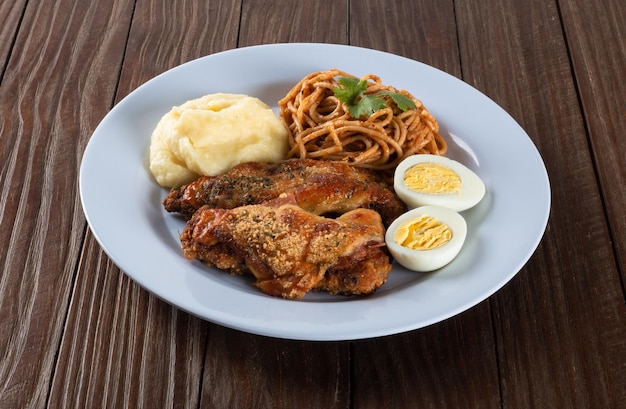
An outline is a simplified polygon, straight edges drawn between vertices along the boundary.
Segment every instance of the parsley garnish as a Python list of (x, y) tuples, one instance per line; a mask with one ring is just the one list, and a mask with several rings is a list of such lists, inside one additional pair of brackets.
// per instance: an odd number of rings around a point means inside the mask
[(350, 115), (354, 118), (360, 118), (363, 116), (369, 116), (378, 111), (388, 106), (389, 99), (393, 101), (400, 110), (405, 111), (416, 108), (415, 104), (411, 99), (404, 95), (399, 93), (387, 91), (382, 91), (375, 94), (365, 94), (367, 87), (367, 81), (349, 77), (339, 77), (338, 82), (343, 87), (337, 87), (333, 90), (335, 95), (339, 100), (347, 105)]

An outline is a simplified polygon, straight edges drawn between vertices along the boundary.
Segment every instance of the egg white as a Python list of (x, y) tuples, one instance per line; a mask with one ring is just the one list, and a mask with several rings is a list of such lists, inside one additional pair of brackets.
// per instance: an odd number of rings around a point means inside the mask
[[(456, 161), (446, 157), (429, 154), (418, 154), (407, 157), (396, 168), (394, 176), (394, 188), (398, 196), (410, 207), (417, 207), (427, 205), (431, 205), (445, 207), (458, 212), (471, 208), (481, 201), (485, 194), (486, 190), (485, 185), (478, 175), (464, 165)], [(460, 191), (452, 193), (435, 194), (419, 192), (408, 188), (404, 182), (404, 175), (411, 167), (420, 163), (433, 163), (445, 166), (453, 170), (461, 179), (461, 186)]]
[[(437, 206), (421, 206), (405, 213), (396, 219), (387, 229), (385, 238), (387, 246), (391, 254), (398, 263), (410, 270), (421, 272), (427, 272), (436, 270), (448, 264), (457, 256), (464, 244), (467, 234), (467, 224), (464, 218), (458, 213), (449, 209)], [(440, 247), (429, 250), (414, 250), (403, 246), (397, 243), (393, 238), (395, 231), (405, 222), (422, 216), (426, 215), (433, 217), (446, 224), (452, 232), (452, 236), (450, 241)]]

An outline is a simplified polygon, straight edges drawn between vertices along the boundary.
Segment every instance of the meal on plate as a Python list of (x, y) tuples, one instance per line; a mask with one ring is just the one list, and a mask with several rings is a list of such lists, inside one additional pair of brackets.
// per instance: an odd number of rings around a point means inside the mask
[(310, 291), (325, 291), (331, 294), (356, 295), (372, 294), (386, 282), (394, 259), (407, 268), (418, 271), (432, 271), (450, 262), (458, 253), (465, 239), (465, 221), (458, 212), (475, 205), (485, 194), (484, 184), (472, 171), (455, 161), (443, 157), (447, 149), (446, 142), (439, 133), (439, 124), (418, 99), (406, 91), (383, 84), (376, 75), (368, 75), (361, 78), (334, 69), (306, 75), (279, 103), (279, 117), (262, 101), (244, 95), (214, 94), (184, 103), (164, 116), (153, 133), (150, 149), (150, 169), (158, 183), (171, 189), (162, 203), (168, 212), (180, 214), (188, 223), (180, 236), (184, 256), (237, 275), (252, 274), (256, 280), (255, 285), (268, 295), (299, 300)]

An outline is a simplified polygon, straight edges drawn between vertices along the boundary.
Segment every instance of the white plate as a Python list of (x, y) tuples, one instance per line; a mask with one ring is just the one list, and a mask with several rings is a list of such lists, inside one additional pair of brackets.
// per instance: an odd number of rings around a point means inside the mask
[[(98, 242), (117, 266), (144, 288), (179, 308), (204, 319), (229, 327), (262, 335), (301, 340), (348, 340), (388, 335), (424, 327), (460, 313), (489, 297), (506, 283), (523, 267), (538, 245), (546, 227), (550, 206), (550, 187), (544, 163), (527, 134), (510, 116), (490, 99), (457, 78), (424, 64), (388, 53), (342, 45), (314, 44), (275, 44), (236, 49), (207, 56), (172, 69), (143, 84), (113, 108), (96, 129), (85, 151), (80, 171), (80, 193), (87, 220)], [(154, 182), (147, 169), (147, 154), (151, 132), (163, 114), (189, 99), (216, 92), (243, 93), (257, 97), (277, 109), (277, 101), (307, 73), (337, 68), (358, 76), (373, 73), (379, 75), (384, 83), (409, 90), (433, 113), (450, 145), (448, 157), (461, 161), (484, 179), (488, 193), (478, 206), (464, 213), (468, 223), (468, 239), (459, 256), (449, 265), (434, 273), (420, 274), (394, 267), (386, 284), (374, 295), (362, 298), (309, 294), (302, 301), (290, 301), (269, 297), (254, 287), (251, 280), (238, 277), (186, 260), (182, 255), (178, 236), (184, 226), (181, 219), (164, 211), (160, 202), (167, 192)]]

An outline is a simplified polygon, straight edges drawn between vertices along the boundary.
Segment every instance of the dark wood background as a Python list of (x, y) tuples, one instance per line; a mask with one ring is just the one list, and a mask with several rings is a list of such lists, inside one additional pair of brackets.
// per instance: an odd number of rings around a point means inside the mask
[[(183, 0), (39, 1), (16, 0), (0, 2), (0, 374), (0, 408), (51, 407), (344, 408), (626, 408), (626, 308), (624, 287), (626, 262), (626, 23), (626, 9), (622, 0), (552, 1), (321, 0), (316, 2), (283, 0)], [(87, 226), (78, 195), (78, 173), (83, 150), (98, 123), (116, 103), (145, 81), (183, 62), (230, 48), (277, 42), (320, 42), (348, 44), (387, 51), (427, 63), (466, 81), (496, 101), (524, 127), (543, 156), (552, 184), (552, 213), (543, 241), (530, 261), (510, 283), (486, 301), (457, 316), (427, 328), (383, 338), (348, 342), (309, 342), (282, 340), (247, 334), (199, 320), (160, 301), (129, 279), (104, 255)]]

